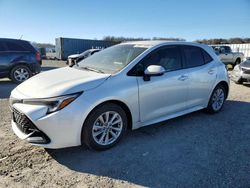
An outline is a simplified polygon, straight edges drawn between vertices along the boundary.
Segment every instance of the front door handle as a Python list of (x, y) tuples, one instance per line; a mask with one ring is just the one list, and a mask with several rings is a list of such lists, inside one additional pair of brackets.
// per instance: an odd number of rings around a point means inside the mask
[(183, 75), (179, 77), (178, 80), (183, 81), (187, 80), (188, 78), (188, 76), (184, 75)]

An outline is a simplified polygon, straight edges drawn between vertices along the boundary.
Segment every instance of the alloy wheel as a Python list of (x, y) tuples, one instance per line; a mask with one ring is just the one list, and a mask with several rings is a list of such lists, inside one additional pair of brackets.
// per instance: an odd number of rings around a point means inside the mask
[(17, 81), (21, 82), (27, 80), (29, 77), (29, 73), (27, 69), (23, 68), (18, 68), (18, 69), (14, 71), (14, 77)]
[(222, 88), (218, 88), (214, 93), (212, 99), (212, 106), (215, 111), (219, 111), (222, 107), (225, 99), (225, 95), (223, 90)]
[(95, 142), (99, 144), (104, 146), (109, 145), (116, 141), (119, 137), (122, 131), (123, 127), (123, 121), (119, 113), (112, 111), (107, 111), (99, 116), (94, 123), (92, 130), (92, 135)]

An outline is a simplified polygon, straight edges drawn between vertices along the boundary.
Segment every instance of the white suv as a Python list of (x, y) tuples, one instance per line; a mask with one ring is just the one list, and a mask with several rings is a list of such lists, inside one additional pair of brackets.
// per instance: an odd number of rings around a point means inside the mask
[(225, 100), (228, 96), (229, 86), (228, 74), (224, 66), (210, 47), (200, 44), (184, 42), (144, 41), (123, 43), (106, 49), (83, 60), (73, 67), (66, 67), (42, 73), (21, 84), (11, 92), (10, 105), (13, 112), (12, 127), (17, 136), (34, 144), (49, 148), (60, 148), (85, 144), (91, 148), (99, 150), (108, 149), (117, 143), (128, 129), (134, 129), (206, 108), (209, 113), (215, 113), (221, 110)]

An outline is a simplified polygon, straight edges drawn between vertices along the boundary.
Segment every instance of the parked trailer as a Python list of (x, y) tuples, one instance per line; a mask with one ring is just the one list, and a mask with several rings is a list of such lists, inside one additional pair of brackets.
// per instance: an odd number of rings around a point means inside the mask
[(55, 40), (56, 48), (55, 46), (56, 53), (56, 57), (57, 59), (66, 60), (69, 55), (82, 53), (83, 51), (94, 48), (99, 49), (105, 48), (113, 45), (117, 43), (115, 43), (110, 41), (98, 40), (79, 39), (69, 38), (65, 38), (59, 37), (61, 38), (56, 38)]

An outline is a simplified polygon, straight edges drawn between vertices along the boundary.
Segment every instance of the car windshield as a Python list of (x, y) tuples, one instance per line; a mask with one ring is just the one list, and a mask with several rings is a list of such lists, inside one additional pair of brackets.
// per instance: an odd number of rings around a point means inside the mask
[(88, 55), (89, 51), (88, 49), (87, 51), (85, 51), (79, 54), (79, 56), (84, 56)]
[(121, 70), (139, 55), (147, 49), (148, 47), (136, 45), (128, 44), (119, 44), (121, 45), (116, 45), (103, 50), (97, 53), (93, 56), (91, 56), (81, 61), (76, 65), (75, 64), (74, 68), (85, 69), (90, 71), (94, 71), (102, 73), (113, 74), (120, 71)]

